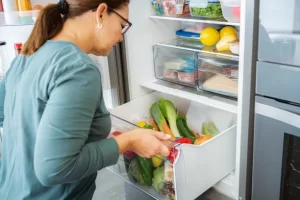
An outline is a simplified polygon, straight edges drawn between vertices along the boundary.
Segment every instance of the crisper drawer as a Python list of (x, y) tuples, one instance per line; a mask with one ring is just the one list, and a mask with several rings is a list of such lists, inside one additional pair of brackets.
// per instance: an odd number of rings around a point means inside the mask
[[(169, 100), (173, 103), (180, 115), (186, 116), (188, 128), (197, 133), (207, 132), (203, 129), (202, 124), (210, 121), (214, 123), (219, 133), (214, 136), (205, 142), (198, 145), (190, 144), (181, 144), (168, 142), (169, 149), (177, 152), (177, 158), (173, 161), (167, 158), (159, 160), (156, 156), (152, 162), (153, 176), (163, 173), (159, 184), (155, 181), (148, 186), (137, 181), (132, 175), (130, 171), (132, 166), (136, 166), (136, 154), (126, 152), (120, 159), (117, 165), (110, 167), (110, 170), (119, 175), (126, 180), (131, 182), (136, 186), (153, 197), (157, 199), (193, 200), (202, 194), (232, 172), (235, 168), (236, 129), (236, 114), (231, 113), (211, 107), (172, 96), (157, 92), (154, 92), (149, 94), (118, 107), (112, 110), (110, 113), (118, 118), (113, 117), (113, 127), (120, 127), (118, 120), (122, 119), (129, 122), (129, 128), (135, 128), (134, 124), (142, 120), (148, 120), (152, 118), (149, 110), (152, 104), (162, 98)], [(170, 194), (174, 193), (174, 198), (171, 198)], [(158, 167), (164, 168), (158, 170)]]

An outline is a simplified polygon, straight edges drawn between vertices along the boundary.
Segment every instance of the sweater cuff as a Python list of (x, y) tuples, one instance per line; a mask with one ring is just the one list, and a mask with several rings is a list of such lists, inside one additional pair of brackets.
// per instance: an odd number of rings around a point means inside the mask
[(119, 147), (115, 139), (111, 138), (109, 139), (103, 140), (103, 143), (99, 146), (101, 146), (102, 156), (103, 154), (103, 159), (104, 163), (103, 168), (116, 164), (118, 160), (120, 155), (119, 151)]

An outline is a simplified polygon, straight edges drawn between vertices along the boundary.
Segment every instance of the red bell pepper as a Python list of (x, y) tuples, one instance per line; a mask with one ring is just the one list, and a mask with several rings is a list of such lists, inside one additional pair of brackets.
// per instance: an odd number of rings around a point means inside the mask
[(170, 155), (169, 153), (168, 158), (171, 162), (173, 164), (178, 154), (178, 150), (174, 148), (173, 147), (170, 151)]
[(193, 144), (193, 142), (191, 141), (192, 140), (187, 137), (183, 137), (183, 138), (178, 139), (175, 141), (176, 143), (185, 144)]
[[(178, 154), (178, 150), (176, 148), (172, 148), (170, 149), (170, 153), (168, 157), (168, 158), (171, 162), (173, 164), (175, 160), (176, 159)], [(187, 137), (183, 137), (183, 138), (178, 139), (174, 142), (176, 143), (183, 144), (193, 144), (191, 140), (192, 139), (190, 139)]]

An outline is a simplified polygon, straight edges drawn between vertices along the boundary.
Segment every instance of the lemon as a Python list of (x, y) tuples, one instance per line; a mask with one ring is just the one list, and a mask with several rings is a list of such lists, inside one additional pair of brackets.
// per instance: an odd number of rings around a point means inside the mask
[(227, 27), (222, 28), (220, 32), (220, 36), (221, 40), (225, 35), (232, 35), (237, 36), (237, 34), (236, 29), (230, 26), (225, 26)]
[(156, 156), (152, 156), (151, 161), (152, 159), (152, 163), (155, 168), (159, 167), (162, 163), (164, 158), (162, 155), (154, 155)]
[(207, 28), (203, 30), (200, 35), (200, 40), (203, 45), (208, 46), (213, 46), (219, 41), (220, 37), (219, 32), (214, 28)]

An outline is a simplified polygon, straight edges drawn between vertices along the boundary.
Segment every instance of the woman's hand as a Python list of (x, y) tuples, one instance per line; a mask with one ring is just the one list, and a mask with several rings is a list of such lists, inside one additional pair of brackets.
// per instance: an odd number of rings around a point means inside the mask
[(136, 129), (122, 134), (116, 137), (115, 138), (119, 146), (120, 152), (121, 154), (129, 150), (134, 152), (143, 157), (148, 158), (152, 157), (154, 155), (160, 155), (167, 156), (169, 155), (169, 151), (168, 147), (162, 142), (170, 138), (170, 136), (165, 134), (161, 132), (154, 131), (149, 129)]

